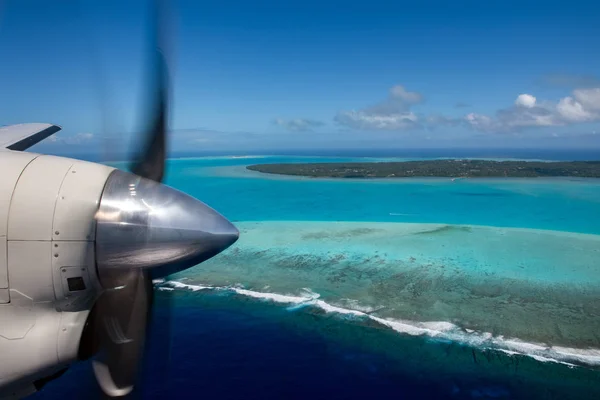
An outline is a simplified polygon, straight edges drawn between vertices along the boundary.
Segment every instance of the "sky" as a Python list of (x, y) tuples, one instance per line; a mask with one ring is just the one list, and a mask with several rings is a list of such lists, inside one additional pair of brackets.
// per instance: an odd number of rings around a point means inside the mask
[[(171, 82), (170, 143), (171, 151), (236, 151), (270, 149), (434, 148), (600, 148), (600, 3), (571, 1), (376, 1), (211, 1), (173, 0), (168, 10), (168, 51)], [(144, 101), (148, 95), (148, 60), (151, 48), (148, 32), (149, 0), (107, 1), (81, 0), (0, 0), (0, 125), (28, 122), (52, 122), (64, 128), (57, 136), (36, 146), (36, 151), (51, 151), (59, 147), (71, 151), (112, 151), (119, 146), (137, 147), (145, 116)]]

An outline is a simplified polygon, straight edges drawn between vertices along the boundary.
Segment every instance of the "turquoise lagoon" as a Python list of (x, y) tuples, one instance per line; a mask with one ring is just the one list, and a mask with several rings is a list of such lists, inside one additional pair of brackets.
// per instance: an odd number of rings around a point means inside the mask
[[(276, 176), (247, 171), (245, 165), (268, 162), (349, 161), (353, 158), (270, 157), (170, 159), (167, 183), (208, 203), (236, 223), (241, 232), (240, 240), (222, 255), (160, 283), (158, 288), (188, 304), (193, 303), (209, 308), (225, 303), (251, 313), (276, 313), (282, 321), (298, 330), (307, 329), (380, 352), (395, 359), (401, 371), (407, 356), (433, 374), (470, 374), (531, 387), (537, 385), (555, 394), (543, 398), (565, 398), (564, 393), (594, 396), (599, 393), (600, 340), (600, 182), (588, 179), (463, 179), (334, 180)], [(508, 397), (519, 397), (516, 384)]]

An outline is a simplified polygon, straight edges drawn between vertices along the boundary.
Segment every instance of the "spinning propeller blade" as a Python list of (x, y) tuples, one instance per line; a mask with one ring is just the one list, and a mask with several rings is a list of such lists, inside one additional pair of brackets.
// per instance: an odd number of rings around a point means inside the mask
[(125, 396), (133, 390), (143, 355), (153, 300), (152, 280), (193, 266), (223, 251), (238, 239), (239, 232), (227, 219), (200, 201), (160, 183), (164, 178), (167, 138), (168, 104), (169, 87), (166, 61), (162, 46), (165, 41), (163, 10), (159, 5), (154, 10), (155, 49), (153, 54), (151, 91), (152, 95), (145, 116), (148, 122), (144, 132), (145, 144), (139, 158), (132, 162), (130, 169), (133, 174), (115, 170), (107, 181), (96, 217), (96, 256), (99, 278), (105, 290), (96, 303), (93, 320), (95, 338), (99, 348), (99, 355), (92, 363), (98, 383), (106, 395), (113, 397)]

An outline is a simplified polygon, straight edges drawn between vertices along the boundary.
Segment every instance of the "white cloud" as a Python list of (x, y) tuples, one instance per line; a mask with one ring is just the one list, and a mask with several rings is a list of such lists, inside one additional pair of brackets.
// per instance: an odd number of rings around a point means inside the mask
[(293, 131), (309, 131), (315, 128), (323, 126), (324, 124), (323, 122), (309, 119), (296, 119), (286, 120), (278, 118), (273, 121), (274, 125), (280, 126), (288, 130)]
[(369, 113), (364, 111), (352, 111), (339, 112), (335, 119), (339, 123), (352, 128), (364, 130), (400, 130), (412, 127), (414, 127), (417, 122), (417, 116), (411, 112), (386, 115)]
[(573, 91), (573, 96), (568, 96), (560, 100), (556, 107), (557, 111), (566, 121), (573, 122), (587, 122), (600, 119), (600, 88), (592, 88), (590, 89), (577, 89)]
[(430, 128), (438, 127), (442, 126), (443, 127), (453, 127), (461, 125), (464, 121), (459, 118), (450, 117), (439, 115), (433, 114), (435, 115), (430, 115), (425, 117), (426, 126)]
[(50, 136), (47, 140), (49, 142), (60, 144), (72, 145), (76, 145), (88, 143), (94, 139), (94, 134), (90, 133), (78, 133), (78, 134), (70, 136), (54, 135)]
[(420, 93), (414, 92), (409, 92), (401, 85), (395, 85), (390, 90), (390, 96), (394, 98), (400, 99), (405, 102), (410, 103), (418, 103), (422, 101), (424, 97)]
[(516, 106), (510, 108), (498, 110), (496, 114), (496, 122), (500, 128), (511, 130), (517, 130), (521, 128), (539, 126), (550, 126), (561, 125), (564, 123), (557, 118), (554, 111), (542, 106), (536, 106), (528, 107)]
[(590, 121), (594, 118), (592, 114), (584, 108), (583, 104), (579, 102), (572, 97), (568, 96), (560, 100), (556, 106), (558, 114), (567, 121), (572, 122), (581, 122)]
[(590, 89), (577, 89), (572, 92), (572, 96), (566, 96), (555, 103), (550, 101), (539, 103), (535, 97), (529, 94), (520, 94), (515, 101), (514, 106), (498, 110), (494, 118), (484, 115), (470, 114), (465, 117), (465, 121), (473, 128), (484, 131), (505, 132), (514, 131), (526, 128), (535, 127), (559, 126), (577, 123), (600, 121), (600, 88), (592, 88)]
[(495, 122), (488, 116), (475, 113), (468, 113), (463, 119), (471, 126), (479, 130), (486, 131), (494, 129)]
[(95, 136), (91, 133), (79, 133), (75, 135), (64, 139), (66, 144), (82, 144), (91, 141), (94, 137)]
[(531, 108), (535, 106), (536, 104), (536, 97), (533, 96), (528, 94), (520, 94), (515, 101), (515, 105), (517, 106), (521, 106), (527, 108)]
[(420, 93), (407, 91), (402, 85), (396, 85), (391, 88), (387, 99), (379, 103), (372, 106), (357, 110), (339, 111), (334, 120), (339, 124), (357, 130), (403, 130), (416, 127), (419, 123), (419, 119), (415, 113), (409, 109), (414, 105), (423, 101), (423, 97)]
[(90, 133), (79, 133), (74, 137), (78, 140), (84, 140), (82, 141), (91, 140), (94, 136), (94, 134)]
[(573, 96), (587, 109), (592, 110), (596, 110), (600, 111), (600, 88), (592, 88), (590, 89), (577, 89), (573, 91)]
[(357, 130), (370, 131), (382, 130), (397, 131), (418, 128), (427, 128), (467, 126), (482, 132), (509, 133), (537, 127), (551, 127), (568, 125), (576, 123), (600, 121), (600, 87), (573, 90), (572, 94), (555, 101), (548, 101), (538, 100), (534, 95), (526, 93), (519, 94), (516, 98), (513, 105), (500, 109), (493, 115), (488, 115), (472, 112), (462, 117), (446, 116), (437, 114), (423, 115), (418, 114), (411, 110), (413, 106), (423, 101), (423, 97), (420, 93), (407, 91), (403, 86), (398, 85), (391, 88), (387, 99), (372, 106), (354, 110), (347, 110), (338, 112), (334, 119), (340, 125)]

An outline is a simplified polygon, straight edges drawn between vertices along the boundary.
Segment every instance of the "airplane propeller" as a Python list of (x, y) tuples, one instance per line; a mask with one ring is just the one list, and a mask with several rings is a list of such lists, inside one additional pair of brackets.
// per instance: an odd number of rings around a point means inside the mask
[(221, 252), (237, 240), (239, 232), (227, 219), (200, 201), (160, 183), (164, 179), (168, 124), (169, 84), (164, 48), (165, 40), (163, 9), (158, 5), (154, 10), (154, 38), (156, 46), (152, 55), (153, 78), (151, 83), (152, 95), (145, 111), (147, 126), (144, 132), (145, 144), (139, 157), (130, 164), (131, 173), (115, 170), (107, 181), (96, 217), (96, 259), (99, 278), (104, 291), (95, 304), (91, 319), (92, 341), (99, 351), (93, 362), (93, 369), (99, 385), (108, 397), (118, 397), (130, 394), (135, 385), (144, 351), (154, 296), (152, 280), (189, 268)]

